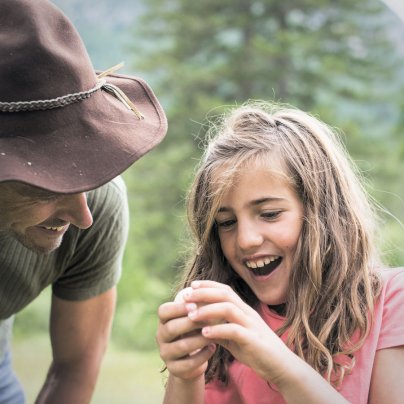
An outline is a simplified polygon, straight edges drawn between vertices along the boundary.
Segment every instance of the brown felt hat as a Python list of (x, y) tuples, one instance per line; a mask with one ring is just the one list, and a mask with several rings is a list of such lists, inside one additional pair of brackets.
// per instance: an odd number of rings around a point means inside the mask
[(55, 6), (47, 0), (0, 0), (0, 181), (18, 181), (59, 193), (75, 193), (97, 188), (118, 175), (160, 142), (167, 132), (166, 116), (152, 90), (141, 78), (111, 73), (100, 77), (95, 71), (80, 36), (66, 16)]

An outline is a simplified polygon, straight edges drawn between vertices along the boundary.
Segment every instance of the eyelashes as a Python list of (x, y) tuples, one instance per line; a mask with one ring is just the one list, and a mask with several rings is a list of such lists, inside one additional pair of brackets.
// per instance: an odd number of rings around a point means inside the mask
[[(215, 223), (218, 228), (223, 229), (229, 229), (233, 227), (237, 222), (237, 218), (230, 218), (228, 219), (216, 219)], [(279, 217), (282, 213), (281, 209), (276, 211), (269, 211), (261, 212), (259, 215), (262, 219), (269, 222), (274, 221), (279, 218)]]
[(236, 222), (236, 220), (235, 219), (232, 219), (228, 220), (220, 221), (216, 220), (216, 224), (218, 228), (222, 228), (224, 229), (232, 227)]
[(273, 220), (277, 219), (280, 215), (281, 215), (282, 211), (271, 211), (269, 212), (265, 212), (261, 214), (262, 217), (266, 219)]

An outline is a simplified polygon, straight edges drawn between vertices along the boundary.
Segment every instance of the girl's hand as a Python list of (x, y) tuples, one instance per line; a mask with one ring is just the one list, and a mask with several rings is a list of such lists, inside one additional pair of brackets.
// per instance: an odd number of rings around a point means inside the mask
[(196, 309), (195, 303), (180, 303), (170, 302), (161, 305), (158, 310), (159, 322), (156, 339), (158, 343), (160, 351), (160, 355), (170, 373), (178, 378), (190, 380), (203, 376), (207, 366), (207, 361), (211, 357), (215, 350), (215, 345), (211, 340), (204, 337), (201, 333), (202, 324), (192, 321), (187, 315), (188, 312)]
[(282, 341), (267, 325), (257, 312), (247, 304), (227, 285), (211, 281), (194, 281), (191, 285), (193, 290), (185, 296), (185, 300), (196, 304), (197, 306), (187, 305), (188, 317), (197, 324), (206, 323), (202, 328), (202, 336), (207, 339), (219, 344), (231, 352), (236, 359), (254, 370), (263, 378), (276, 384), (288, 371), (288, 366), (295, 355), (286, 346)]

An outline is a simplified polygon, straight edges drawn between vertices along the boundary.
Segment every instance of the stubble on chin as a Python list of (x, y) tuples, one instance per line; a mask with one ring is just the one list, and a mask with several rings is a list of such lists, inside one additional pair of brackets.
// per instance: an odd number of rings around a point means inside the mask
[(25, 235), (17, 234), (16, 233), (12, 235), (16, 240), (26, 248), (35, 253), (40, 254), (45, 254), (45, 255), (50, 253), (57, 249), (61, 244), (62, 240), (62, 237), (56, 240), (52, 243), (48, 243), (47, 245), (43, 245), (35, 243), (35, 241)]

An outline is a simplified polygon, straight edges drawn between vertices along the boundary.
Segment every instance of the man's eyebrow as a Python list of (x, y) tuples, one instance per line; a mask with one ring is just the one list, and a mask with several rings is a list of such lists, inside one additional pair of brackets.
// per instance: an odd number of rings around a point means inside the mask
[(37, 190), (32, 193), (34, 196), (45, 197), (54, 197), (62, 195), (62, 194), (53, 193), (53, 192), (42, 190)]
[[(285, 198), (277, 197), (265, 197), (250, 201), (248, 204), (248, 206), (258, 206), (265, 203), (272, 202), (276, 202), (283, 201), (287, 200)], [(222, 212), (226, 212), (231, 211), (231, 209), (225, 206), (223, 206), (219, 208), (218, 213)]]
[(25, 197), (38, 197), (49, 198), (57, 196), (63, 194), (59, 194), (48, 191), (44, 189), (24, 184), (20, 184), (16, 187), (16, 191), (20, 196)]

